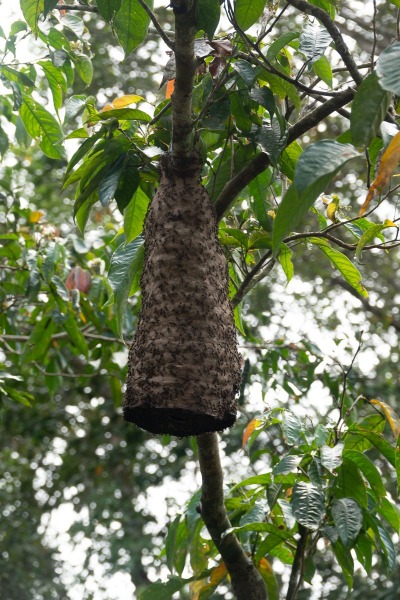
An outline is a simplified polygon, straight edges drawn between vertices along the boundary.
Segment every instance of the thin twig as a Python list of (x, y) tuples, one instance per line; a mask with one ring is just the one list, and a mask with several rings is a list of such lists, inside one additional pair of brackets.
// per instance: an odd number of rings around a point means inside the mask
[(95, 13), (99, 13), (98, 8), (94, 6), (79, 5), (59, 4), (52, 9), (72, 11), (78, 11)]
[(352, 358), (351, 362), (349, 366), (346, 370), (343, 370), (343, 385), (339, 403), (339, 416), (336, 424), (335, 431), (335, 437), (337, 442), (339, 438), (339, 428), (343, 418), (343, 413), (345, 396), (347, 389), (348, 379), (351, 372), (353, 368), (356, 358), (361, 350), (363, 344), (362, 340), (363, 330), (360, 333), (358, 346)]
[[(92, 334), (82, 330), (81, 332), (84, 337), (95, 340), (102, 341), (117, 343), (121, 344), (126, 345), (122, 339), (114, 337), (103, 335)], [(29, 340), (30, 336), (28, 335), (0, 334), (0, 342), (5, 341), (25, 342)], [(69, 334), (66, 332), (61, 332), (55, 334), (51, 336), (51, 340), (57, 340), (69, 338)]]
[(174, 42), (170, 39), (162, 28), (155, 15), (147, 4), (144, 0), (138, 0), (139, 3), (148, 15), (152, 22), (155, 28), (166, 45), (172, 50), (174, 50)]
[(171, 108), (171, 101), (169, 101), (157, 114), (150, 122), (149, 125), (153, 125), (157, 123), (160, 118)]
[(354, 81), (358, 85), (362, 82), (363, 78), (359, 71), (355, 62), (338, 28), (327, 12), (320, 8), (311, 4), (304, 0), (287, 0), (288, 3), (302, 12), (316, 17), (325, 27), (335, 43), (336, 49), (342, 59)]
[(38, 369), (43, 375), (52, 377), (75, 378), (91, 378), (98, 375), (99, 374), (95, 371), (89, 374), (85, 373), (77, 374), (78, 373), (71, 374), (73, 373), (59, 372), (48, 372), (36, 362), (33, 362), (34, 367)]
[(305, 552), (307, 544), (309, 533), (308, 529), (298, 523), (299, 534), (300, 532), (300, 538), (298, 541), (290, 576), (288, 589), (286, 597), (286, 600), (295, 600), (303, 580), (304, 570)]

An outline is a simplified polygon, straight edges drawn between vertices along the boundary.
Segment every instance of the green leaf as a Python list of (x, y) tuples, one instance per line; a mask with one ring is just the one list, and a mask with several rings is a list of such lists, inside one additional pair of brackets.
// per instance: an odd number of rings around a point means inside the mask
[(397, 483), (397, 491), (399, 497), (400, 495), (400, 435), (397, 440), (395, 451), (395, 464)]
[(384, 50), (377, 61), (376, 71), (379, 78), (379, 85), (385, 90), (400, 96), (400, 74), (399, 70), (400, 54), (400, 42), (396, 42)]
[(73, 343), (79, 351), (86, 357), (88, 356), (88, 347), (85, 339), (81, 331), (78, 326), (75, 314), (70, 311), (67, 318), (64, 322), (63, 325), (65, 328)]
[(58, 111), (62, 106), (63, 96), (67, 91), (67, 87), (66, 80), (61, 70), (55, 67), (51, 61), (39, 61), (38, 65), (39, 64), (42, 68), (48, 82), (52, 95), (55, 109)]
[(378, 498), (386, 496), (386, 490), (379, 472), (373, 462), (364, 454), (356, 450), (345, 450), (343, 456), (343, 457), (352, 462), (358, 467), (365, 477), (374, 492)]
[(356, 465), (352, 462), (344, 458), (336, 479), (335, 494), (336, 498), (353, 498), (362, 507), (366, 508), (368, 503), (367, 495), (367, 491), (364, 480), (361, 475)]
[(389, 0), (391, 3), (392, 4), (400, 8), (400, 0)]
[(340, 271), (346, 281), (363, 297), (368, 297), (368, 293), (361, 283), (362, 276), (358, 269), (355, 266), (344, 254), (332, 248), (326, 239), (312, 237), (307, 240), (314, 245), (319, 247), (328, 257), (336, 268)]
[(290, 539), (291, 535), (280, 529), (276, 526), (270, 523), (257, 521), (252, 523), (248, 523), (242, 526), (238, 526), (230, 528), (223, 533), (221, 537), (225, 537), (231, 533), (238, 533), (250, 531), (265, 532), (271, 533), (281, 538), (281, 540), (285, 540)]
[(373, 521), (375, 524), (374, 531), (378, 534), (378, 538), (382, 548), (384, 557), (384, 560), (388, 574), (393, 573), (397, 563), (397, 553), (390, 535), (386, 529), (381, 525), (377, 519), (371, 516)]
[(358, 560), (364, 568), (368, 575), (370, 575), (372, 567), (372, 562), (373, 550), (374, 544), (370, 537), (365, 533), (361, 533), (358, 537), (354, 547)]
[(234, 14), (237, 22), (240, 28), (244, 31), (248, 29), (260, 18), (263, 13), (266, 2), (266, 0), (236, 0), (234, 7)]
[(280, 166), (283, 173), (292, 181), (293, 181), (295, 173), (295, 168), (299, 158), (303, 151), (301, 145), (296, 141), (285, 148), (280, 158)]
[(395, 227), (394, 223), (390, 221), (386, 221), (382, 224), (374, 224), (370, 227), (365, 232), (361, 237), (357, 245), (355, 256), (358, 261), (360, 261), (362, 252), (365, 246), (369, 243), (373, 241), (375, 237), (378, 237), (381, 232), (386, 229), (390, 227)]
[(38, 21), (40, 16), (44, 11), (44, 0), (20, 0), (20, 6), (25, 19), (28, 24), (36, 36), (38, 35), (39, 31), (38, 25)]
[(142, 188), (138, 187), (131, 200), (124, 211), (124, 231), (126, 239), (126, 243), (128, 243), (135, 239), (142, 231), (144, 221), (150, 200)]
[(189, 538), (189, 532), (187, 527), (186, 520), (182, 515), (178, 515), (173, 522), (168, 531), (166, 542), (166, 550), (167, 564), (171, 572), (175, 570), (178, 575), (181, 576), (185, 564)]
[(61, 128), (55, 118), (40, 104), (28, 96), (24, 96), (20, 111), (20, 115), (26, 129), (31, 137), (38, 140), (40, 147), (46, 155), (52, 158), (59, 159), (64, 157), (64, 152), (60, 144), (63, 136)]
[(358, 156), (358, 152), (349, 144), (341, 144), (332, 140), (322, 140), (311, 145), (301, 154), (297, 162), (294, 180), (284, 197), (278, 209), (274, 223), (273, 236), (273, 247), (277, 248), (286, 235), (293, 230), (314, 203), (320, 194), (324, 192), (326, 187), (346, 162)]
[(281, 130), (281, 126), (278, 119), (271, 118), (271, 124), (261, 126), (255, 137), (256, 140), (268, 155), (273, 166), (276, 166), (282, 152), (286, 145), (287, 136), (286, 132)]
[(336, 541), (338, 542), (332, 544), (333, 551), (345, 577), (350, 591), (353, 585), (354, 563), (350, 550), (346, 548), (340, 540)]
[(303, 430), (302, 424), (299, 418), (290, 411), (285, 409), (282, 416), (282, 428), (286, 441), (290, 445), (294, 445), (301, 439)]
[(34, 400), (34, 397), (30, 394), (28, 392), (17, 390), (8, 386), (4, 387), (0, 386), (0, 391), (8, 395), (11, 399), (20, 403), (27, 407), (31, 407)]
[(281, 266), (285, 274), (287, 279), (288, 284), (290, 282), (294, 274), (294, 266), (292, 260), (292, 256), (293, 254), (290, 248), (285, 244), (281, 243), (279, 250), (278, 259)]
[(106, 21), (110, 22), (113, 18), (120, 8), (121, 4), (121, 0), (96, 0), (96, 4), (100, 14)]
[(210, 40), (212, 39), (219, 23), (220, 17), (220, 4), (219, 0), (197, 0), (196, 7), (196, 24), (198, 28), (204, 30)]
[(317, 530), (325, 514), (325, 498), (323, 492), (317, 487), (311, 483), (301, 481), (296, 483), (293, 489), (292, 500), (293, 513), (298, 523), (311, 530)]
[[(132, 51), (144, 41), (146, 37), (150, 19), (146, 12), (139, 3), (138, 0), (122, 0), (120, 8), (117, 13), (114, 20), (114, 26), (117, 37), (125, 53), (125, 56), (129, 55)], [(145, 0), (146, 4), (153, 9), (153, 0)]]
[[(90, 215), (91, 207), (97, 202), (98, 198), (97, 190), (89, 194), (83, 202), (81, 202), (79, 206), (76, 210), (74, 217), (80, 231), (83, 235), (88, 220)], [(97, 187), (97, 182), (96, 184), (94, 187)]]
[(349, 144), (341, 144), (333, 140), (325, 139), (308, 146), (299, 158), (296, 168), (294, 182), (298, 190), (302, 196), (312, 195), (315, 199), (320, 194), (324, 192), (326, 186), (338, 172), (342, 166), (350, 160), (359, 156), (359, 153)]
[(34, 81), (24, 73), (20, 71), (14, 69), (8, 65), (0, 65), (0, 73), (9, 81), (15, 82), (30, 87), (34, 87), (35, 85)]
[(280, 51), (283, 48), (295, 39), (299, 37), (299, 32), (286, 32), (276, 39), (268, 48), (266, 55), (267, 60), (272, 61)]
[(350, 120), (350, 126), (352, 141), (355, 146), (369, 145), (374, 136), (379, 132), (379, 128), (381, 123), (385, 117), (390, 101), (391, 95), (381, 87), (378, 78), (377, 73), (374, 71), (366, 77), (358, 88), (353, 101)]
[(339, 443), (332, 447), (327, 445), (323, 445), (320, 450), (321, 454), (320, 459), (323, 466), (328, 470), (332, 472), (339, 467), (342, 463), (342, 455), (344, 447), (344, 443)]
[(326, 56), (325, 55), (316, 60), (313, 64), (313, 70), (317, 77), (318, 77), (325, 83), (332, 88), (333, 79), (333, 75), (331, 66)]
[(91, 83), (93, 76), (93, 67), (92, 63), (90, 59), (87, 55), (83, 54), (75, 54), (71, 52), (68, 55), (75, 66), (76, 70), (83, 82), (87, 85)]
[(116, 250), (112, 256), (108, 276), (110, 284), (114, 292), (114, 301), (116, 306), (117, 328), (120, 336), (122, 333), (122, 328), (126, 304), (134, 279), (142, 269), (144, 253), (143, 238), (140, 236), (128, 244), (122, 243)]
[(272, 568), (270, 563), (264, 557), (260, 562), (258, 569), (265, 583), (267, 590), (267, 594), (268, 600), (279, 600), (280, 596), (279, 591), (279, 586)]
[(66, 169), (66, 173), (64, 178), (63, 189), (67, 186), (67, 175), (76, 164), (84, 157), (88, 154), (90, 150), (94, 145), (97, 140), (102, 136), (104, 132), (100, 130), (90, 137), (83, 142), (75, 153), (71, 158), (68, 164)]
[(365, 431), (358, 430), (357, 432), (364, 437), (374, 445), (389, 462), (395, 468), (395, 450), (393, 447), (383, 436), (373, 432)]
[(54, 320), (49, 316), (45, 316), (35, 325), (30, 335), (23, 352), (22, 358), (25, 363), (35, 361), (43, 357), (46, 353), (50, 344), (52, 335), (54, 331), (55, 325)]
[(71, 30), (79, 39), (83, 36), (85, 29), (85, 24), (83, 20), (75, 14), (66, 13), (68, 14), (63, 15), (61, 21), (63, 26)]
[(150, 122), (151, 118), (148, 114), (143, 111), (139, 109), (125, 108), (119, 109), (114, 109), (106, 111), (93, 115), (91, 115), (89, 119), (92, 124), (99, 121), (105, 121), (111, 118), (114, 118), (120, 120), (136, 120), (146, 122)]
[(396, 505), (386, 498), (382, 498), (381, 503), (378, 509), (379, 514), (383, 516), (397, 534), (399, 534), (400, 530), (400, 509)]
[(273, 474), (278, 475), (282, 474), (283, 475), (294, 472), (297, 472), (297, 468), (301, 461), (303, 457), (295, 455), (288, 455), (283, 458), (273, 469)]
[(332, 516), (340, 537), (345, 546), (350, 545), (358, 535), (361, 529), (363, 520), (362, 511), (360, 507), (356, 501), (350, 498), (343, 498), (335, 501), (332, 507)]
[(337, 0), (309, 0), (311, 5), (312, 4), (320, 8), (321, 8), (328, 13), (332, 20), (334, 20), (336, 14), (335, 7), (337, 3)]
[(250, 92), (250, 97), (256, 102), (260, 105), (267, 109), (269, 113), (271, 118), (274, 114), (275, 110), (275, 101), (274, 96), (272, 92), (268, 87), (265, 86), (260, 88), (256, 87), (252, 88)]
[(176, 577), (170, 577), (167, 582), (163, 583), (161, 582), (157, 582), (153, 583), (145, 590), (139, 595), (139, 600), (171, 600), (174, 594), (182, 589), (186, 583), (185, 580), (175, 576)]
[(243, 60), (237, 60), (233, 65), (234, 70), (238, 73), (243, 80), (247, 87), (251, 88), (252, 87), (257, 74), (255, 70), (247, 61)]
[(98, 189), (99, 197), (101, 204), (106, 208), (114, 198), (122, 172), (124, 168), (124, 164), (126, 160), (126, 155), (123, 154), (113, 163), (107, 168), (102, 179), (99, 184)]
[(259, 79), (268, 83), (271, 90), (276, 95), (282, 100), (286, 98), (286, 96), (292, 101), (296, 109), (300, 108), (301, 101), (296, 87), (291, 83), (283, 79), (278, 75), (263, 70), (258, 73)]
[(46, 17), (49, 12), (55, 8), (58, 3), (58, 0), (44, 0), (44, 17)]
[(300, 42), (299, 51), (305, 54), (308, 64), (312, 65), (314, 63), (322, 56), (323, 56), (327, 48), (331, 42), (331, 37), (327, 30), (316, 20), (312, 21), (307, 21), (304, 26), (300, 38)]
[(271, 484), (271, 477), (270, 473), (266, 473), (268, 474), (257, 475), (246, 479), (237, 484), (230, 488), (229, 493), (231, 494), (237, 489), (241, 487), (252, 485), (258, 485), (265, 486)]

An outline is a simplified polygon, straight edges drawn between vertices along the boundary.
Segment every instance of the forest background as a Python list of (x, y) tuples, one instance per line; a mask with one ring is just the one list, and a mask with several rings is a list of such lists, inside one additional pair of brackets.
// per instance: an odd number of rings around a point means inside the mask
[[(212, 199), (219, 201), (225, 185), (258, 156), (269, 161), (241, 191), (220, 224), (219, 234), (230, 265), (231, 297), (236, 297), (235, 317), (244, 364), (238, 423), (221, 437), (227, 509), (243, 547), (254, 558), (272, 598), (289, 593), (293, 571), (297, 578), (292, 588), (298, 598), (345, 598), (350, 586), (353, 597), (395, 598), (399, 583), (396, 443), (400, 425), (396, 412), (399, 387), (399, 309), (396, 162), (365, 218), (357, 216), (373, 180), (382, 173), (383, 153), (395, 139), (399, 77), (381, 61), (380, 81), (373, 65), (399, 35), (398, 2), (248, 3), (263, 10), (256, 16), (235, 29), (225, 15), (211, 47), (200, 30), (194, 107), (202, 117), (201, 149), (208, 162), (204, 180)], [(49, 13), (38, 31), (35, 10), (40, 2), (20, 2), (23, 13), (0, 32), (2, 48), (0, 247), (0, 392), (2, 423), (0, 502), (3, 518), (0, 533), (0, 598), (13, 599), (139, 597), (232, 598), (226, 572), (197, 512), (200, 482), (195, 440), (150, 436), (122, 420), (121, 410), (127, 359), (127, 343), (132, 339), (140, 306), (141, 231), (147, 207), (158, 181), (157, 161), (171, 142), (170, 90), (159, 89), (169, 50), (152, 24), (144, 42), (130, 54), (126, 38), (118, 46), (108, 20), (118, 34), (118, 19), (106, 14), (107, 2), (86, 2), (78, 12), (43, 3)], [(326, 179), (318, 181), (306, 208), (293, 224), (289, 212), (276, 212), (295, 179), (296, 164), (306, 147), (316, 148), (303, 159), (310, 170), (325, 169)], [(353, 97), (357, 83), (359, 90), (350, 110), (339, 106), (288, 143), (288, 129), (351, 86)], [(342, 34), (361, 78), (353, 82), (332, 37), (304, 4), (322, 10)], [(247, 44), (261, 37), (270, 72), (260, 74)], [(174, 31), (174, 11), (158, 4), (153, 11), (167, 36)], [(297, 572), (293, 570), (303, 526), (307, 531), (307, 558)], [(278, 257), (272, 254), (271, 232), (278, 217), (284, 232)], [(98, 168), (95, 143), (110, 141), (100, 178), (91, 178)], [(340, 226), (339, 245), (308, 233)], [(301, 485), (312, 491), (310, 521)], [(338, 147), (315, 146), (323, 140), (336, 140)], [(203, 16), (203, 27), (211, 38), (213, 25)], [(150, 588), (159, 577), (168, 584)], [(118, 580), (126, 591), (112, 590)], [(398, 45), (394, 44), (394, 60), (399, 61)], [(132, 199), (131, 180), (138, 184)]]

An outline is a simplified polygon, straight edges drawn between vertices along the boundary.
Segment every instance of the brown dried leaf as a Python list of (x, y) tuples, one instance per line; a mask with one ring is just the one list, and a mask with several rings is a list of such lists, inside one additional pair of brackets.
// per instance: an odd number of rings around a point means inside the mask
[(383, 188), (388, 184), (400, 159), (400, 132), (398, 132), (392, 139), (384, 153), (381, 160), (377, 177), (370, 186), (366, 199), (360, 211), (360, 217), (364, 214), (368, 208), (371, 201), (376, 193), (380, 193)]

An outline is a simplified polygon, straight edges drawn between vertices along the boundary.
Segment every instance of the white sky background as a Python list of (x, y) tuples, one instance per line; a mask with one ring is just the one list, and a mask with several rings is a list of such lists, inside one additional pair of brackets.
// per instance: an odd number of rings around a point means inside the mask
[[(334, 340), (339, 331), (324, 334), (323, 339), (312, 323), (308, 322), (300, 305), (293, 300), (292, 292), (301, 293), (307, 296), (312, 294), (313, 289), (311, 284), (303, 282), (296, 276), (287, 287), (282, 275), (282, 281), (272, 293), (285, 299), (286, 310), (284, 319), (272, 316), (270, 325), (263, 332), (264, 339), (269, 340), (282, 336), (284, 330), (288, 342), (296, 342), (306, 337), (316, 344), (327, 357), (327, 363), (336, 360), (346, 365), (349, 361), (349, 345), (354, 353), (357, 347), (357, 326), (350, 322), (348, 316), (348, 309), (343, 308), (343, 294), (338, 295), (330, 309), (336, 312), (344, 321), (340, 332), (344, 341), (338, 345)], [(91, 542), (85, 538), (77, 547), (71, 544), (67, 531), (77, 516), (72, 502), (68, 501), (43, 520), (43, 525), (46, 529), (49, 545), (59, 548), (60, 558), (64, 564), (64, 579), (69, 586), (70, 600), (81, 600), (83, 592), (79, 586), (73, 585), (74, 575), (80, 573), (85, 557), (85, 553)], [(104, 568), (98, 563), (93, 565), (96, 575), (91, 581), (87, 581), (87, 590), (93, 589), (93, 600), (131, 600), (135, 599), (134, 588), (127, 574), (119, 573), (108, 579), (104, 578)], [(181, 505), (196, 490), (200, 482), (193, 477), (193, 471), (189, 471), (181, 482), (171, 482), (171, 488), (166, 484), (163, 489), (156, 487), (149, 489), (146, 504), (147, 508), (153, 507), (154, 513), (160, 516), (161, 521), (167, 521), (166, 507), (164, 514), (159, 515), (163, 504), (163, 493), (165, 497), (173, 495), (181, 498)], [(326, 412), (331, 405), (332, 400), (319, 382), (315, 383), (303, 405), (294, 408), (303, 417), (309, 406), (316, 405), (321, 413)], [(272, 407), (288, 403), (289, 398), (285, 392), (278, 394), (274, 392), (268, 393), (266, 398), (262, 397), (260, 384), (253, 384), (250, 402), (262, 412), (266, 401)], [(1, 14), (1, 25), (7, 34), (11, 23), (20, 17), (17, 3), (2, 0), (0, 4)], [(370, 376), (372, 370), (377, 363), (376, 355), (368, 350), (359, 354), (357, 364), (363, 373)], [(48, 461), (57, 463), (60, 459), (56, 452), (49, 452)], [(376, 351), (384, 357), (391, 349), (382, 345)], [(355, 306), (360, 305), (358, 300), (347, 294), (348, 304)], [(123, 51), (119, 48), (115, 48), (115, 59), (123, 60)], [(165, 54), (156, 59), (161, 64), (165, 64), (169, 57)], [(166, 0), (155, 0), (156, 6), (166, 6)], [(362, 12), (366, 11), (366, 3), (356, 2)], [(106, 593), (96, 591), (99, 584), (106, 586)], [(247, 459), (243, 455), (243, 467), (246, 468)], [(37, 483), (39, 489), (41, 476), (38, 472)], [(359, 331), (364, 327), (360, 316)], [(372, 8), (372, 1), (368, 3)]]

